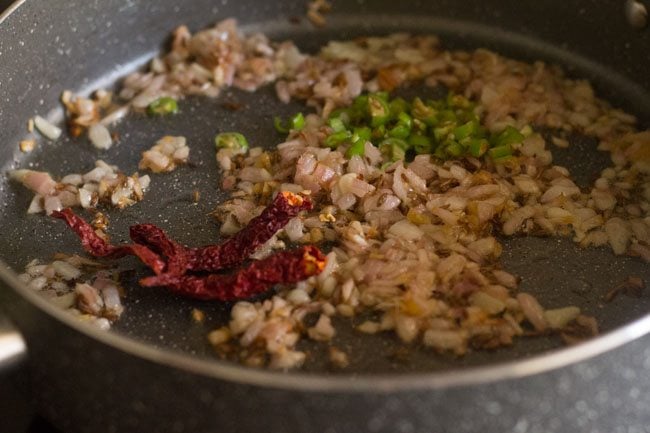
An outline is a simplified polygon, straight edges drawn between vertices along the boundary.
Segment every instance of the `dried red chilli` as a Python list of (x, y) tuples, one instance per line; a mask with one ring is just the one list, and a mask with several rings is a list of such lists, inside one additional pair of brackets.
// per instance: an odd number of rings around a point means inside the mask
[(177, 275), (190, 271), (201, 271), (212, 272), (233, 267), (239, 265), (303, 210), (312, 210), (313, 204), (308, 197), (285, 191), (278, 193), (272, 203), (264, 209), (260, 215), (254, 218), (241, 230), (222, 244), (195, 248), (188, 248), (181, 245), (168, 238), (162, 230), (150, 224), (144, 224), (131, 227), (130, 234), (133, 241), (146, 246), (167, 258), (168, 264), (166, 272)]
[(279, 252), (267, 258), (254, 262), (247, 267), (230, 274), (211, 274), (206, 276), (188, 275), (176, 275), (166, 274), (148, 277), (140, 280), (140, 284), (147, 287), (158, 286), (163, 286), (178, 294), (202, 300), (211, 300), (230, 301), (248, 298), (266, 291), (276, 284), (295, 283), (314, 275), (318, 275), (323, 269), (326, 263), (326, 257), (316, 246), (305, 246), (295, 250)]
[(110, 244), (96, 233), (93, 227), (80, 217), (73, 213), (71, 209), (67, 208), (61, 211), (54, 211), (51, 215), (56, 218), (64, 220), (69, 227), (81, 238), (82, 245), (87, 252), (94, 256), (98, 257), (115, 259), (129, 255), (133, 255), (137, 257), (157, 274), (162, 272), (165, 268), (166, 264), (164, 260), (157, 254), (146, 246), (137, 244), (133, 244), (116, 246)]
[(289, 192), (279, 192), (272, 203), (264, 209), (260, 215), (252, 219), (249, 224), (221, 245), (213, 245), (197, 248), (188, 248), (170, 239), (163, 230), (152, 224), (143, 224), (135, 225), (130, 228), (130, 236), (135, 244), (116, 246), (111, 245), (95, 233), (94, 229), (80, 217), (76, 215), (69, 209), (52, 213), (54, 217), (63, 219), (79, 236), (86, 251), (97, 257), (118, 258), (127, 255), (134, 255), (138, 257), (157, 274), (164, 272), (173, 276), (180, 276), (189, 271), (200, 271), (211, 272), (238, 266), (258, 248), (270, 239), (279, 230), (302, 211), (312, 209), (312, 202), (307, 197)]
[[(247, 298), (266, 291), (276, 284), (296, 283), (321, 272), (326, 264), (326, 258), (316, 246), (307, 246), (291, 251), (279, 252), (265, 259), (254, 262), (247, 267), (230, 274), (213, 274), (202, 276), (168, 272), (162, 274), (161, 271), (166, 265), (157, 253), (169, 256), (186, 256), (182, 251), (199, 251), (203, 249), (188, 249), (169, 239), (162, 230), (152, 224), (141, 224), (132, 227), (130, 233), (134, 241), (141, 240), (150, 244), (152, 248), (138, 243), (130, 245), (113, 246), (100, 237), (88, 223), (68, 209), (52, 213), (54, 217), (64, 220), (80, 237), (85, 250), (98, 257), (117, 258), (129, 255), (136, 255), (158, 275), (142, 279), (140, 283), (144, 286), (164, 286), (179, 294), (199, 299), (228, 301)], [(248, 241), (252, 243), (259, 242), (263, 238), (254, 233), (240, 237), (238, 242)], [(287, 216), (291, 213), (269, 212), (257, 220), (257, 224), (264, 223), (273, 215)], [(299, 209), (304, 205), (304, 201), (291, 205)], [(292, 196), (283, 196), (282, 203), (289, 200)], [(270, 231), (275, 225), (270, 224), (266, 226)], [(245, 254), (251, 246), (242, 249)], [(228, 264), (234, 260), (229, 257)], [(173, 266), (180, 266), (179, 261)], [(174, 270), (167, 265), (166, 269)]]
[(188, 269), (195, 271), (213, 271), (229, 268), (240, 264), (261, 246), (269, 240), (293, 218), (297, 216), (302, 210), (311, 210), (314, 206), (308, 197), (288, 192), (279, 192), (272, 203), (264, 209), (260, 215), (254, 218), (241, 230), (222, 244), (193, 249), (188, 253), (189, 260)]
[(188, 270), (188, 248), (170, 239), (162, 229), (152, 224), (139, 224), (130, 227), (130, 238), (137, 244), (143, 245), (157, 253), (167, 258), (167, 265), (164, 272), (178, 275), (182, 275)]

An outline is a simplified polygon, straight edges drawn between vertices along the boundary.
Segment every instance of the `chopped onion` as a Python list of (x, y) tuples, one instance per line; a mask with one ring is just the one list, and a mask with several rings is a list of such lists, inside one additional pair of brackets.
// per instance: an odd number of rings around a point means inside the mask
[(71, 185), (78, 186), (83, 184), (83, 179), (82, 175), (78, 174), (68, 174), (61, 179), (61, 183)]
[(98, 182), (103, 179), (106, 175), (110, 173), (110, 171), (105, 169), (104, 167), (99, 167), (99, 166), (86, 173), (82, 176), (84, 182)]
[(254, 304), (242, 301), (235, 304), (231, 311), (230, 330), (236, 335), (245, 331), (253, 322), (257, 318), (258, 314)]
[(95, 124), (91, 125), (88, 131), (88, 135), (89, 139), (95, 148), (105, 150), (110, 148), (113, 144), (112, 139), (110, 133), (106, 127), (100, 123)]
[(520, 306), (527, 320), (539, 331), (544, 331), (548, 327), (548, 323), (544, 314), (544, 310), (543, 309), (535, 298), (529, 294), (525, 293), (519, 293), (517, 296)]
[(62, 261), (57, 260), (57, 261), (52, 262), (52, 266), (58, 275), (59, 275), (65, 280), (70, 280), (78, 278), (81, 274), (80, 270), (69, 263)]
[(470, 298), (472, 304), (480, 308), (488, 314), (492, 315), (496, 315), (502, 312), (506, 307), (505, 303), (498, 299), (484, 292), (480, 291), (473, 294)]
[(115, 110), (103, 118), (100, 122), (103, 126), (108, 126), (119, 121), (124, 118), (128, 113), (131, 108), (127, 105), (119, 108)]
[[(125, 308), (122, 305), (120, 296), (118, 288), (113, 284), (105, 284), (101, 289), (101, 295), (103, 299), (105, 310), (106, 315), (112, 318), (116, 318), (120, 316)], [(97, 280), (94, 285), (97, 286)]]
[(50, 173), (23, 169), (9, 171), (9, 175), (11, 179), (21, 182), (26, 187), (38, 194), (45, 196), (55, 193), (56, 183), (49, 174)]
[(75, 292), (77, 295), (77, 303), (80, 310), (87, 313), (95, 315), (99, 315), (102, 311), (104, 304), (103, 300), (96, 289), (92, 286), (86, 283), (77, 283), (75, 286)]
[(84, 188), (80, 188), (78, 192), (80, 205), (84, 208), (87, 208), (91, 207), (92, 203), (92, 192), (91, 192)]
[(47, 215), (49, 215), (53, 212), (56, 211), (60, 211), (63, 207), (62, 203), (58, 196), (49, 196), (44, 199), (44, 209)]
[(27, 211), (28, 214), (33, 214), (42, 212), (44, 210), (43, 205), (43, 197), (37, 194), (33, 197), (32, 201), (31, 201)]
[(51, 303), (61, 308), (65, 309), (70, 308), (74, 306), (77, 295), (73, 292), (69, 292), (59, 296), (54, 296), (48, 299)]
[(144, 191), (144, 190), (148, 189), (149, 185), (150, 185), (151, 179), (149, 175), (143, 175), (138, 178), (138, 181), (142, 190)]
[(303, 229), (304, 225), (302, 220), (300, 217), (296, 217), (292, 219), (287, 224), (284, 229), (290, 241), (294, 242), (300, 239), (303, 235)]
[(573, 306), (569, 306), (569, 307), (547, 310), (544, 312), (544, 316), (550, 327), (554, 329), (561, 329), (565, 327), (568, 323), (576, 319), (580, 314), (580, 308)]
[(458, 353), (463, 353), (465, 349), (464, 348), (466, 336), (462, 332), (453, 330), (439, 330), (429, 329), (424, 333), (423, 340), (424, 344), (441, 351), (452, 351)]
[(320, 341), (328, 341), (332, 339), (335, 334), (335, 330), (332, 325), (331, 320), (326, 314), (321, 314), (317, 322), (313, 327), (308, 329), (308, 333), (309, 337), (313, 340)]
[(287, 296), (288, 301), (295, 305), (302, 305), (310, 302), (311, 300), (310, 296), (305, 290), (299, 289), (291, 290)]
[(229, 329), (226, 327), (222, 327), (212, 331), (208, 335), (208, 341), (214, 346), (227, 342), (231, 336)]
[(62, 135), (62, 130), (45, 119), (38, 115), (34, 117), (34, 124), (38, 131), (47, 138), (51, 140), (56, 140)]
[(389, 228), (388, 232), (393, 235), (399, 238), (411, 241), (419, 240), (424, 234), (416, 225), (405, 219), (395, 223)]

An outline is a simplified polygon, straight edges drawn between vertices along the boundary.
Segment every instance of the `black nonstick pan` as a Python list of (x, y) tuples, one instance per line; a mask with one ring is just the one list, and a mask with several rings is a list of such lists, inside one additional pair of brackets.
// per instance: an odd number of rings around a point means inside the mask
[[(244, 30), (262, 31), (275, 40), (292, 39), (303, 50), (315, 50), (327, 40), (398, 31), (439, 34), (447, 48), (486, 47), (523, 60), (542, 60), (563, 65), (572, 76), (590, 78), (599, 95), (638, 117), (641, 129), (650, 126), (649, 33), (643, 27), (643, 4), (634, 2), (569, 0), (563, 2), (469, 1), (391, 2), (385, 1), (335, 2), (326, 27), (316, 28), (305, 19), (306, 2), (285, 0), (276, 2), (195, 0), (190, 2), (106, 0), (102, 2), (19, 0), (0, 19), (0, 209), (2, 280), (0, 308), (12, 324), (0, 329), (0, 346), (20, 334), (28, 349), (25, 356), (19, 343), (1, 352), (15, 355), (2, 366), (27, 365), (37, 411), (66, 432), (202, 432), (227, 430), (234, 432), (427, 432), (438, 431), (599, 432), (646, 431), (650, 422), (650, 338), (650, 296), (620, 297), (607, 304), (602, 295), (632, 275), (650, 282), (650, 267), (639, 259), (615, 256), (607, 249), (580, 249), (568, 239), (520, 237), (505, 240), (503, 264), (522, 278), (521, 289), (533, 293), (545, 307), (575, 305), (597, 318), (602, 336), (566, 349), (557, 337), (524, 338), (505, 349), (472, 352), (462, 358), (435, 354), (424, 348), (411, 348), (406, 359), (392, 356), (399, 344), (392, 335), (360, 336), (342, 321), (336, 341), (350, 352), (350, 368), (332, 372), (323, 360), (323, 345), (308, 346), (312, 360), (298, 371), (279, 372), (248, 368), (218, 360), (204, 335), (229, 318), (229, 305), (188, 300), (160, 291), (127, 284), (126, 312), (108, 333), (75, 322), (20, 284), (15, 276), (31, 258), (48, 259), (55, 251), (82, 252), (76, 240), (57, 220), (24, 213), (32, 196), (4, 176), (9, 168), (28, 167), (55, 173), (80, 172), (100, 156), (85, 140), (67, 138), (41, 145), (32, 154), (20, 154), (17, 144), (26, 134), (26, 120), (37, 113), (62, 123), (61, 90), (70, 89), (82, 93), (110, 84), (140, 66), (165, 46), (167, 34), (182, 22), (195, 31), (226, 17), (237, 17)], [(217, 130), (238, 130), (258, 144), (271, 147), (278, 142), (273, 126), (274, 115), (287, 116), (305, 108), (299, 103), (283, 105), (270, 86), (252, 94), (231, 89), (215, 100), (191, 97), (183, 101), (179, 115), (160, 119), (131, 115), (116, 127), (122, 142), (110, 150), (110, 162), (134, 171), (140, 154), (161, 133), (186, 136), (192, 146), (193, 167), (155, 178), (144, 202), (109, 214), (114, 241), (126, 241), (129, 225), (146, 221), (158, 224), (181, 242), (194, 245), (214, 243), (219, 229), (208, 213), (228, 195), (220, 190), (212, 140)], [(554, 150), (554, 161), (568, 167), (584, 187), (609, 163), (607, 156), (590, 150), (596, 143), (587, 137), (574, 137), (570, 150)], [(189, 319), (192, 308), (203, 309), (208, 319), (200, 325)], [(245, 107), (235, 114), (222, 104), (225, 99)], [(200, 189), (202, 199), (194, 205), (191, 194)], [(135, 261), (125, 261), (125, 269), (140, 269)]]

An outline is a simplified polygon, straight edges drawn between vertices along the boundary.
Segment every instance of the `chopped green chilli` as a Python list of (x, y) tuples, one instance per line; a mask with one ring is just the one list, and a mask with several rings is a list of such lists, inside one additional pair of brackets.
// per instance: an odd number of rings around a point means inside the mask
[(423, 135), (413, 134), (408, 137), (408, 145), (414, 149), (417, 154), (426, 154), (430, 153), (434, 150), (433, 145), (433, 140), (428, 137)]
[(407, 142), (401, 139), (395, 138), (387, 138), (379, 144), (379, 148), (382, 153), (387, 156), (389, 160), (394, 161), (404, 159), (406, 152), (407, 148), (409, 147)]
[(441, 159), (473, 157), (480, 158), (487, 154), (492, 160), (512, 156), (513, 149), (533, 132), (528, 124), (522, 130), (509, 126), (497, 133), (489, 135), (475, 109), (475, 103), (461, 95), (449, 93), (446, 98), (435, 100), (428, 100), (418, 97), (409, 102), (400, 97), (391, 99), (385, 91), (360, 95), (355, 98), (349, 106), (335, 109), (328, 118), (329, 135), (324, 139), (325, 146), (335, 149), (343, 146), (346, 156), (363, 155), (366, 140), (379, 148), (383, 155), (391, 161), (412, 157), (416, 154), (430, 154)]
[(486, 139), (482, 138), (474, 138), (469, 141), (469, 152), (472, 156), (477, 158), (482, 156), (486, 153), (489, 148), (489, 143)]
[(325, 143), (327, 147), (332, 147), (334, 148), (343, 143), (348, 141), (352, 137), (352, 133), (347, 130), (341, 130), (343, 131), (335, 132), (326, 138)]
[(279, 116), (274, 117), (274, 126), (277, 131), (281, 133), (287, 133), (291, 130), (300, 130), (304, 128), (305, 124), (305, 119), (303, 114), (300, 112), (290, 118), (287, 127)]
[(329, 125), (333, 130), (335, 132), (340, 132), (346, 129), (346, 127), (343, 121), (340, 117), (329, 118)]
[(372, 127), (378, 127), (385, 124), (390, 117), (390, 108), (386, 100), (375, 94), (368, 95), (368, 111), (370, 115)]
[(161, 115), (176, 114), (178, 111), (178, 105), (176, 100), (170, 97), (161, 97), (150, 103), (147, 109), (148, 114), (153, 116), (156, 115)]
[(363, 140), (357, 140), (350, 146), (346, 152), (346, 157), (350, 158), (351, 157), (355, 155), (361, 156), (364, 154), (365, 146), (365, 141)]
[(224, 149), (232, 149), (236, 150), (245, 151), (248, 149), (249, 145), (247, 140), (243, 134), (236, 132), (226, 132), (218, 134), (215, 138), (215, 144), (217, 148)]
[(500, 133), (493, 138), (492, 143), (493, 147), (498, 147), (506, 145), (510, 145), (521, 142), (525, 138), (523, 134), (518, 130), (512, 126), (508, 126)]
[(512, 148), (510, 144), (504, 144), (504, 145), (496, 147), (491, 148), (488, 152), (489, 156), (493, 159), (496, 160), (501, 158), (508, 157), (512, 155)]

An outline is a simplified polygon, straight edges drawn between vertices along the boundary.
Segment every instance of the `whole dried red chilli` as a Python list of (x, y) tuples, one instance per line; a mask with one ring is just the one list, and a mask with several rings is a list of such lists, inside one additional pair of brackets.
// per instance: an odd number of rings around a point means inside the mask
[[(158, 275), (140, 280), (143, 286), (164, 286), (179, 294), (199, 299), (228, 301), (247, 298), (265, 292), (275, 284), (296, 283), (321, 272), (327, 260), (320, 250), (312, 245), (289, 251), (280, 252), (229, 275), (215, 274), (205, 276), (183, 275), (188, 271), (202, 271), (224, 269), (241, 264), (248, 256), (269, 239), (292, 218), (303, 210), (311, 209), (312, 205), (308, 198), (288, 192), (281, 192), (265, 210), (236, 235), (223, 244), (198, 248), (187, 248), (168, 238), (164, 231), (152, 224), (141, 224), (130, 227), (130, 236), (136, 243), (131, 245), (115, 246), (109, 244), (95, 232), (92, 226), (68, 209), (51, 214), (57, 218), (62, 219), (78, 234), (86, 251), (98, 257), (116, 258), (131, 254), (138, 257)], [(167, 263), (160, 258), (159, 254), (169, 259)]]
[[(164, 272), (174, 275), (182, 275), (189, 271), (202, 271), (211, 272), (238, 266), (293, 218), (302, 211), (312, 209), (312, 203), (308, 197), (288, 192), (279, 192), (272, 203), (264, 209), (260, 215), (252, 219), (247, 226), (221, 245), (213, 245), (197, 248), (187, 248), (170, 239), (163, 230), (152, 224), (143, 224), (135, 225), (130, 228), (130, 235), (135, 244), (120, 246), (113, 246), (97, 235), (92, 227), (69, 209), (52, 214), (57, 218), (62, 219), (78, 234), (86, 251), (97, 257), (116, 258), (131, 254), (138, 257), (157, 274)], [(166, 262), (160, 259), (159, 254), (166, 258)]]
[(284, 191), (278, 193), (272, 203), (264, 209), (260, 215), (254, 218), (241, 230), (221, 245), (210, 246), (192, 249), (188, 255), (190, 259), (188, 264), (189, 270), (198, 271), (214, 271), (229, 268), (240, 264), (261, 246), (269, 240), (293, 218), (297, 216), (301, 211), (313, 209), (313, 204), (309, 197)]
[(54, 211), (51, 215), (56, 218), (64, 220), (69, 227), (81, 238), (82, 245), (87, 252), (96, 257), (115, 259), (130, 255), (136, 256), (146, 265), (159, 275), (166, 267), (165, 261), (157, 254), (146, 246), (137, 244), (132, 244), (116, 246), (110, 244), (96, 233), (94, 228), (88, 223), (80, 217), (73, 213), (71, 209), (67, 208), (61, 211)]
[(157, 253), (167, 258), (167, 264), (165, 268), (166, 273), (181, 275), (185, 273), (188, 268), (187, 264), (189, 259), (188, 252), (190, 249), (170, 239), (162, 229), (152, 224), (139, 224), (130, 227), (129, 233), (132, 240), (137, 244), (143, 245)]
[(140, 280), (140, 284), (146, 287), (161, 286), (169, 288), (172, 292), (189, 297), (204, 300), (232, 301), (249, 298), (265, 292), (277, 284), (296, 283), (312, 276), (317, 275), (322, 271), (326, 263), (326, 256), (316, 246), (305, 246), (294, 250), (279, 252), (266, 258), (252, 263), (247, 267), (230, 274), (211, 274), (206, 276), (165, 274), (148, 277)]
[(188, 248), (181, 245), (168, 238), (162, 230), (150, 224), (135, 226), (131, 227), (130, 235), (134, 242), (145, 245), (154, 251), (166, 257), (168, 265), (165, 272), (176, 275), (181, 275), (188, 271), (198, 271), (213, 272), (218, 270), (231, 268), (239, 265), (303, 210), (312, 210), (313, 204), (308, 197), (285, 191), (278, 193), (271, 204), (264, 209), (260, 215), (252, 219), (245, 227), (222, 244), (195, 248)]

